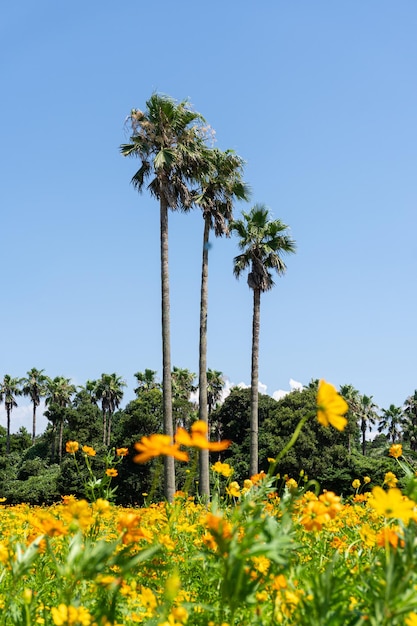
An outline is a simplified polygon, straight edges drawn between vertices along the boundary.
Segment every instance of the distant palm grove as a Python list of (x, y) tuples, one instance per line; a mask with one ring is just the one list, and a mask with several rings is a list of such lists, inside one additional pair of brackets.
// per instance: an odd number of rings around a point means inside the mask
[[(142, 110), (133, 108), (127, 118), (129, 141), (120, 146), (121, 156), (136, 158), (140, 164), (130, 183), (137, 192), (147, 191), (157, 202), (160, 218), (161, 332), (162, 371), (161, 381), (152, 369), (136, 373), (136, 398), (121, 409), (126, 382), (116, 373), (103, 373), (98, 380), (89, 380), (79, 388), (64, 376), (49, 377), (43, 369), (32, 368), (22, 379), (5, 374), (0, 384), (0, 400), (6, 411), (6, 425), (0, 429), (0, 459), (1, 497), (10, 502), (42, 503), (55, 501), (65, 494), (83, 496), (87, 477), (74, 469), (74, 460), (66, 451), (65, 443), (70, 440), (94, 448), (94, 471), (100, 474), (112, 449), (128, 448), (129, 452), (114, 475), (117, 501), (122, 504), (140, 503), (150, 495), (172, 501), (176, 490), (181, 489), (187, 477), (187, 488), (204, 499), (210, 498), (210, 462), (227, 459), (233, 466), (237, 480), (246, 478), (268, 468), (268, 458), (275, 457), (284, 447), (302, 415), (314, 409), (318, 381), (277, 401), (259, 393), (259, 341), (261, 329), (261, 301), (265, 293), (274, 287), (274, 278), (286, 273), (285, 257), (296, 252), (296, 245), (285, 222), (272, 218), (267, 205), (257, 202), (234, 219), (234, 204), (250, 201), (250, 186), (244, 179), (244, 160), (232, 150), (221, 151), (213, 145), (214, 132), (200, 113), (193, 111), (187, 101), (177, 102), (169, 96), (153, 93)], [(379, 412), (372, 399), (347, 384), (339, 390), (349, 404), (348, 427), (342, 432), (327, 431), (316, 422), (307, 423), (296, 446), (282, 460), (278, 471), (289, 476), (310, 475), (319, 480), (324, 488), (347, 493), (354, 479), (365, 474), (377, 480), (392, 466), (386, 452), (389, 442), (404, 441), (411, 456), (417, 449), (417, 391), (406, 400), (403, 407), (391, 406)], [(234, 389), (223, 402), (223, 372), (208, 369), (207, 353), (209, 253), (211, 236), (236, 236), (239, 253), (231, 261), (230, 269), (237, 279), (247, 272), (247, 283), (253, 295), (251, 336), (250, 389)], [(169, 211), (201, 210), (202, 235), (198, 362), (198, 374), (171, 365), (169, 257)], [(201, 450), (195, 459), (196, 471), (191, 480), (183, 466), (170, 455), (143, 465), (134, 465), (133, 445), (143, 436), (160, 432), (172, 438), (178, 425), (188, 428), (196, 419), (204, 421), (212, 440), (228, 439), (233, 442), (229, 449), (211, 456), (208, 450)], [(20, 396), (28, 397), (33, 407), (31, 424), (12, 434), (11, 424)], [(43, 399), (48, 426), (42, 434), (37, 433), (37, 412)], [(380, 434), (370, 442), (366, 440), (366, 433), (375, 426)]]
[[(0, 462), (1, 496), (8, 503), (28, 502), (33, 504), (52, 503), (68, 493), (84, 498), (85, 481), (88, 477), (82, 467), (76, 473), (71, 455), (65, 452), (65, 443), (70, 440), (94, 447), (98, 454), (92, 461), (97, 474), (103, 471), (107, 451), (126, 446), (130, 452), (118, 467), (118, 475), (114, 480), (117, 502), (121, 504), (142, 504), (159, 474), (161, 461), (157, 459), (145, 465), (138, 465), (133, 462), (135, 444), (142, 436), (163, 431), (163, 390), (155, 371), (148, 369), (136, 373), (135, 399), (120, 409), (126, 383), (116, 373), (104, 374), (98, 379), (77, 387), (67, 378), (59, 376), (51, 378), (43, 371), (32, 367), (24, 378), (14, 378), (6, 374), (0, 384), (0, 399), (6, 411), (6, 427), (0, 426)], [(340, 391), (349, 404), (348, 425), (343, 432), (324, 428), (315, 420), (308, 421), (294, 449), (281, 461), (279, 473), (298, 479), (301, 474), (317, 478), (322, 487), (346, 494), (352, 491), (352, 483), (357, 477), (369, 476), (375, 481), (382, 481), (386, 472), (394, 469), (393, 460), (388, 457), (389, 445), (402, 441), (406, 455), (417, 459), (417, 391), (406, 399), (402, 407), (391, 406), (381, 410), (373, 403), (371, 396), (362, 395), (350, 385), (342, 385)], [(218, 460), (227, 461), (234, 467), (236, 479), (242, 481), (250, 475), (251, 425), (251, 390), (234, 387), (224, 400), (224, 377), (220, 371), (207, 369), (207, 408), (211, 440), (231, 439), (233, 443), (229, 449), (219, 453), (211, 453), (210, 464)], [(260, 393), (258, 400), (259, 432), (259, 469), (267, 471), (270, 458), (276, 456), (290, 437), (300, 418), (315, 407), (318, 380), (312, 381), (304, 389), (293, 391), (279, 401)], [(198, 397), (197, 375), (187, 369), (173, 367), (171, 374), (172, 390), (172, 411), (174, 428), (180, 425), (188, 428), (199, 416), (198, 402), (190, 399)], [(33, 417), (27, 428), (22, 426), (17, 433), (10, 433), (14, 411), (25, 396), (33, 406)], [(176, 488), (181, 490), (186, 480), (190, 493), (199, 494), (198, 471), (191, 482), (183, 464), (176, 462)], [(47, 429), (39, 435), (36, 431), (37, 410), (40, 406), (48, 420)], [(162, 475), (152, 496), (157, 500), (165, 496)], [(379, 434), (370, 439), (366, 436), (372, 429)]]

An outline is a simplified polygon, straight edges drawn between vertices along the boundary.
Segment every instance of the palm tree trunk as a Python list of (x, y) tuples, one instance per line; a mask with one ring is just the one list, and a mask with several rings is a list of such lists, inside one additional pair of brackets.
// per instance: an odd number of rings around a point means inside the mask
[(7, 419), (7, 426), (6, 445), (6, 454), (9, 455), (10, 449), (10, 417), (11, 411), (9, 407), (9, 406), (6, 407)]
[(107, 445), (109, 448), (110, 444), (111, 437), (112, 423), (112, 414), (110, 411), (108, 415), (107, 426)]
[(254, 289), (253, 306), (252, 341), (252, 355), (251, 378), (251, 407), (250, 430), (250, 475), (258, 474), (258, 393), (259, 371), (259, 345), (260, 323), (260, 289)]
[(102, 409), (103, 423), (103, 444), (106, 445), (107, 429), (107, 416), (106, 409), (104, 408)]
[(366, 454), (366, 424), (362, 424), (361, 431), (362, 429), (362, 453), (364, 457)]
[[(199, 419), (208, 424), (207, 376), (207, 324), (208, 302), (208, 249), (210, 225), (207, 217), (204, 224), (202, 264), (201, 285), (200, 310), (200, 330), (199, 353)], [(209, 454), (208, 450), (200, 450), (199, 455), (199, 492), (201, 496), (208, 499), (210, 495), (209, 470)]]
[(62, 459), (63, 443), (63, 439), (64, 419), (64, 415), (62, 415), (60, 419), (59, 430), (59, 445), (58, 449), (59, 459), (59, 463), (61, 463)]
[[(172, 400), (171, 363), (170, 326), (170, 305), (169, 282), (168, 243), (168, 206), (164, 197), (161, 197), (160, 204), (160, 243), (161, 265), (161, 291), (162, 325), (162, 345), (163, 367), (163, 413), (164, 433), (169, 436), (173, 437)], [(175, 466), (173, 457), (167, 456), (164, 458), (165, 496), (168, 502), (172, 502), (174, 497), (175, 489)]]
[(36, 442), (35, 441), (36, 433), (36, 404), (37, 403), (33, 402), (33, 409), (32, 428), (32, 443)]

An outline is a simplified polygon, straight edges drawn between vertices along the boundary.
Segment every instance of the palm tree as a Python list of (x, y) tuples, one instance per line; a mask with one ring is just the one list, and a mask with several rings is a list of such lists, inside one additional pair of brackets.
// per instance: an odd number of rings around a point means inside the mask
[(378, 407), (373, 401), (373, 396), (361, 395), (359, 401), (358, 413), (360, 420), (360, 426), (362, 434), (362, 453), (365, 457), (366, 453), (366, 430), (369, 425), (369, 430), (371, 430), (373, 425), (378, 421), (378, 415), (377, 413)]
[(417, 449), (417, 390), (415, 390), (413, 395), (408, 396), (404, 403), (403, 415), (404, 419), (404, 434), (405, 438), (409, 441), (411, 450), (416, 451)]
[(4, 402), (6, 411), (7, 419), (6, 451), (7, 456), (10, 451), (10, 423), (12, 410), (18, 406), (15, 397), (22, 394), (20, 386), (22, 381), (18, 378), (13, 378), (9, 375), (5, 373), (3, 380), (0, 384), (0, 403)]
[(62, 458), (63, 442), (63, 434), (65, 418), (65, 409), (71, 404), (71, 400), (76, 391), (76, 386), (71, 383), (71, 379), (60, 376), (58, 376), (53, 379), (48, 379), (47, 384), (47, 389), (45, 402), (50, 408), (47, 414), (48, 418), (52, 420), (54, 432), (58, 423), (59, 428), (58, 443), (58, 452), (59, 462)]
[(269, 290), (275, 285), (270, 270), (275, 270), (280, 276), (286, 272), (286, 266), (282, 259), (282, 253), (294, 253), (296, 248), (295, 243), (287, 233), (287, 226), (279, 220), (270, 220), (269, 212), (265, 205), (257, 204), (248, 213), (242, 212), (243, 218), (232, 223), (231, 228), (240, 238), (238, 245), (242, 253), (234, 258), (234, 274), (238, 279), (244, 270), (250, 269), (248, 276), (248, 285), (253, 291), (252, 355), (251, 376), (250, 462), (250, 470), (252, 475), (258, 473), (258, 414), (259, 352), (260, 316), (260, 303), (261, 293)]
[[(169, 275), (168, 266), (168, 210), (187, 210), (191, 208), (195, 197), (194, 190), (190, 187), (200, 179), (203, 171), (207, 168), (206, 149), (204, 145), (205, 131), (202, 116), (191, 110), (186, 101), (178, 103), (168, 96), (153, 94), (146, 104), (146, 112), (134, 108), (129, 117), (132, 132), (131, 143), (122, 145), (120, 149), (123, 156), (135, 156), (141, 160), (141, 166), (132, 179), (132, 184), (141, 193), (146, 185), (152, 196), (159, 200), (160, 212), (161, 301), (162, 315), (163, 407), (165, 435), (173, 436), (171, 372), (170, 319)], [(167, 456), (164, 463), (165, 477), (165, 494), (168, 501), (172, 501), (175, 490), (175, 466), (173, 457)]]
[(222, 397), (222, 393), (224, 388), (224, 380), (222, 372), (214, 370), (208, 369), (207, 372), (207, 393), (208, 415), (210, 417), (212, 411), (216, 406)]
[[(356, 426), (360, 416), (360, 403), (361, 397), (360, 392), (356, 389), (350, 384), (345, 384), (340, 387), (340, 393), (347, 402), (349, 407), (349, 413), (351, 413), (353, 417)], [(351, 453), (352, 445), (352, 440), (351, 442), (352, 434), (351, 430), (349, 426), (351, 422), (348, 418), (348, 452)], [(319, 380), (313, 382), (318, 384), (315, 388), (317, 391)], [(310, 384), (310, 389), (311, 387), (313, 381)]]
[(103, 373), (97, 383), (95, 391), (95, 398), (101, 403), (103, 419), (103, 444), (108, 446), (110, 445), (112, 422), (112, 417), (115, 411), (119, 406), (124, 394), (123, 389), (126, 385), (122, 378), (114, 373), (110, 374)]
[(144, 372), (138, 372), (134, 374), (135, 378), (137, 379), (138, 387), (134, 389), (134, 393), (139, 397), (143, 391), (148, 391), (152, 389), (160, 389), (161, 385), (156, 379), (157, 372), (153, 370), (147, 368)]
[[(200, 308), (199, 367), (199, 419), (208, 424), (207, 355), (207, 325), (208, 303), (208, 260), (210, 231), (214, 231), (215, 236), (230, 236), (229, 225), (233, 218), (233, 201), (238, 200), (247, 200), (249, 195), (249, 188), (242, 180), (243, 160), (232, 151), (223, 152), (217, 149), (213, 149), (208, 154), (208, 161), (211, 167), (201, 183), (201, 189), (196, 199), (197, 205), (201, 208), (204, 221), (202, 257)], [(209, 454), (207, 450), (201, 450), (199, 456), (200, 471), (199, 484), (200, 495), (206, 497), (210, 496), (209, 479)]]
[(22, 380), (22, 394), (31, 398), (33, 407), (32, 430), (32, 443), (34, 443), (36, 436), (36, 410), (40, 403), (40, 398), (46, 395), (48, 378), (47, 376), (43, 374), (44, 370), (38, 370), (33, 368), (27, 372), (27, 377)]
[(190, 400), (191, 394), (195, 392), (197, 388), (194, 383), (196, 376), (197, 375), (186, 368), (181, 368), (174, 366), (172, 373), (172, 387), (173, 409), (175, 417), (174, 422), (175, 426), (189, 427), (190, 423), (194, 418), (193, 406)]
[(401, 434), (401, 428), (403, 421), (403, 409), (392, 404), (391, 404), (388, 409), (383, 409), (381, 417), (379, 418), (379, 422), (378, 430), (380, 433), (385, 430), (389, 431), (388, 432), (388, 436), (392, 444), (396, 443), (399, 439)]

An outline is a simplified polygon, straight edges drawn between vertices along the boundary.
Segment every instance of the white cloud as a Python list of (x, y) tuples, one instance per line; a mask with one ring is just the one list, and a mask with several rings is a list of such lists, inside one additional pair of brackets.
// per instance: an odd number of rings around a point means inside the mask
[(287, 390), (277, 390), (273, 392), (272, 396), (275, 400), (279, 400), (281, 399), (290, 393), (295, 390), (302, 390), (303, 388), (303, 384), (291, 378), (290, 377), (289, 383), (290, 389), (286, 391)]
[(296, 390), (302, 390), (304, 386), (303, 385), (302, 383), (294, 380), (291, 377), (289, 382), (291, 391)]
[[(10, 420), (10, 429), (11, 433), (17, 433), (21, 427), (25, 427), (31, 435), (32, 431), (33, 407), (31, 403), (26, 405), (20, 405), (12, 410)], [(46, 417), (42, 414), (45, 410), (45, 405), (43, 400), (38, 408), (37, 406), (36, 419), (36, 434), (40, 434), (45, 431), (48, 421)], [(3, 404), (0, 408), (0, 424), (6, 428), (7, 428), (7, 415)]]

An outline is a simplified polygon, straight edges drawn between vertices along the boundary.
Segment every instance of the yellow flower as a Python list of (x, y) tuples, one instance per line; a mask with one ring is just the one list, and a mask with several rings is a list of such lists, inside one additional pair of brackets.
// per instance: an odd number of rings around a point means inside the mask
[(417, 626), (417, 613), (410, 613), (406, 619), (405, 618), (405, 622), (406, 626)]
[(135, 463), (146, 463), (149, 459), (163, 455), (167, 456), (171, 456), (181, 461), (188, 461), (189, 458), (187, 453), (179, 449), (178, 443), (173, 444), (170, 435), (158, 434), (153, 434), (149, 436), (143, 436), (140, 442), (135, 443), (134, 447), (140, 453), (133, 458)]
[(207, 423), (201, 420), (197, 420), (191, 427), (191, 435), (184, 428), (180, 427), (177, 430), (175, 436), (175, 443), (189, 447), (193, 447), (204, 450), (217, 451), (221, 451), (226, 449), (230, 446), (231, 442), (226, 440), (217, 442), (208, 442), (207, 433), (208, 428)]
[(394, 488), (398, 482), (397, 478), (393, 472), (389, 471), (385, 475), (383, 484), (386, 485), (391, 488)]
[(124, 457), (128, 455), (128, 448), (122, 447), (116, 449), (116, 455), (122, 457)]
[(118, 475), (118, 471), (116, 469), (112, 468), (108, 468), (107, 470), (106, 468), (105, 474), (109, 477), (116, 477)]
[(392, 488), (387, 491), (377, 486), (372, 491), (373, 498), (370, 501), (370, 503), (377, 513), (387, 518), (393, 518), (400, 519), (406, 524), (414, 514), (415, 503), (407, 497), (403, 495), (399, 489)]
[(219, 461), (218, 461), (212, 465), (211, 468), (213, 471), (227, 478), (231, 476), (232, 475), (234, 470), (233, 469), (228, 463), (223, 463)]
[(240, 487), (237, 481), (232, 481), (228, 487), (226, 489), (227, 494), (233, 497), (239, 497), (241, 492), (240, 491)]
[(355, 489), (359, 489), (359, 488), (361, 484), (359, 479), (354, 479), (352, 483), (352, 487)]
[(90, 613), (83, 607), (68, 606), (64, 604), (61, 604), (57, 607), (52, 607), (51, 610), (52, 619), (55, 626), (70, 626), (75, 625), (88, 626), (91, 624), (92, 620)]
[(90, 446), (84, 445), (82, 448), (82, 450), (86, 455), (91, 456), (95, 456), (96, 454), (96, 452), (94, 448)]
[(326, 427), (330, 425), (341, 431), (346, 427), (347, 419), (343, 416), (348, 410), (348, 404), (338, 393), (335, 387), (323, 380), (320, 380), (317, 395), (317, 418), (320, 424)]
[(66, 444), (66, 452), (69, 453), (74, 454), (78, 451), (79, 447), (79, 446), (78, 442), (74, 441), (68, 441)]
[(371, 482), (371, 478), (369, 476), (365, 476), (364, 479), (364, 484), (369, 484)]
[(297, 481), (294, 479), (293, 478), (289, 478), (285, 483), (287, 488), (289, 492), (293, 494), (297, 491), (298, 487)]
[(394, 458), (398, 458), (403, 455), (402, 444), (394, 444), (390, 447), (389, 454), (389, 455), (393, 457)]

